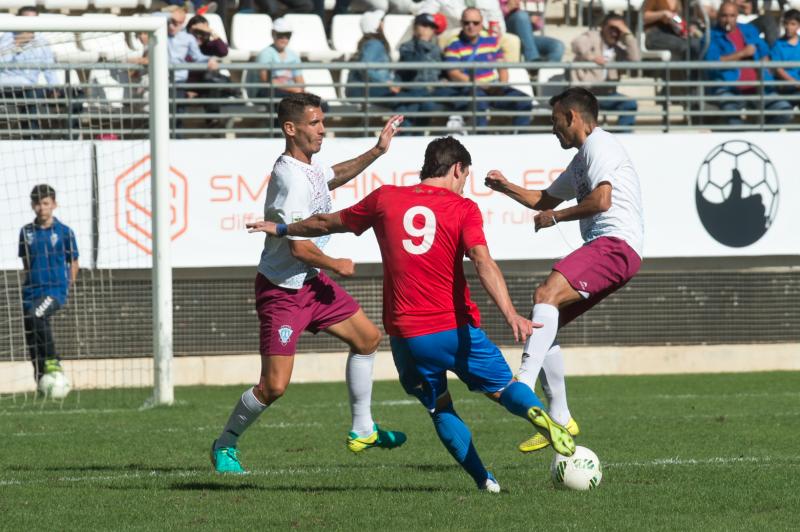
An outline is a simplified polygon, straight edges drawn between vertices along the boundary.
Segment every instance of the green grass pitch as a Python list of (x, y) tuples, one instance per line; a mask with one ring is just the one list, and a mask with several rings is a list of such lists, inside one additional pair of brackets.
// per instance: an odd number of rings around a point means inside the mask
[(458, 411), (471, 427), (478, 451), (505, 491), (497, 495), (479, 492), (438, 442), (426, 411), (392, 382), (375, 383), (373, 412), (383, 426), (406, 431), (410, 439), (402, 449), (350, 454), (343, 445), (350, 421), (345, 384), (290, 385), (288, 395), (267, 411), (240, 441), (244, 465), (253, 472), (245, 477), (225, 477), (212, 474), (207, 451), (244, 386), (178, 388), (176, 406), (139, 411), (114, 403), (120, 392), (83, 392), (78, 406), (0, 401), (1, 458), (0, 463), (0, 530), (158, 530), (331, 529), (350, 530), (797, 530), (800, 520), (800, 373), (779, 373), (672, 376), (571, 378), (568, 382), (572, 410), (583, 432), (577, 442), (596, 451), (604, 465), (604, 477), (599, 489), (589, 492), (555, 491), (549, 480), (550, 450), (523, 456), (515, 445), (531, 434), (531, 426), (482, 396), (470, 393), (458, 382), (450, 385)]

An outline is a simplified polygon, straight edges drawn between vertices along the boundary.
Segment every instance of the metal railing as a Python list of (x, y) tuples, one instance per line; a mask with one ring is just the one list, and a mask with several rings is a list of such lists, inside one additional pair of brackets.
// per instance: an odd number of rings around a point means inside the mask
[[(550, 131), (549, 97), (575, 84), (573, 71), (605, 68), (592, 63), (567, 63), (525, 63), (503, 64), (512, 75), (504, 85), (519, 90), (511, 95), (487, 93), (474, 81), (460, 83), (441, 81), (436, 84), (392, 81), (384, 83), (369, 82), (369, 70), (444, 70), (454, 67), (453, 63), (396, 63), (390, 64), (340, 63), (303, 64), (307, 91), (321, 95), (327, 104), (326, 130), (337, 136), (370, 136), (379, 131), (388, 115), (400, 110), (412, 124), (404, 128), (406, 134), (446, 134), (546, 133)], [(800, 67), (793, 62), (619, 62), (612, 66), (623, 74), (621, 81), (592, 84), (601, 104), (601, 125), (612, 131), (749, 130), (800, 130), (799, 94), (791, 96), (780, 93), (792, 83), (764, 78), (768, 69)], [(141, 66), (117, 63), (90, 64), (10, 65), (16, 68), (52, 68), (63, 72), (64, 84), (26, 88), (0, 87), (0, 138), (83, 138), (88, 134), (114, 135), (119, 138), (141, 138), (147, 134), (147, 85), (143, 83)], [(229, 81), (170, 84), (170, 115), (172, 135), (184, 138), (257, 137), (281, 135), (274, 113), (280, 98), (279, 87), (258, 81), (258, 71), (284, 68), (278, 65), (248, 63), (222, 65)], [(709, 81), (710, 72), (752, 67), (760, 73), (753, 89), (745, 94), (718, 95), (718, 91), (736, 86), (730, 82)], [(458, 63), (457, 68), (467, 70), (498, 67), (497, 63)], [(170, 71), (204, 71), (205, 64), (174, 65)], [(613, 103), (635, 102), (637, 110), (611, 109)], [(360, 72), (364, 82), (348, 83), (347, 72)], [(623, 117), (636, 118), (633, 126), (618, 123)], [(519, 111), (508, 107), (529, 105), (530, 109)], [(463, 124), (449, 119), (455, 115), (463, 118)], [(736, 109), (720, 105), (724, 100)], [(353, 97), (353, 90), (364, 93)]]

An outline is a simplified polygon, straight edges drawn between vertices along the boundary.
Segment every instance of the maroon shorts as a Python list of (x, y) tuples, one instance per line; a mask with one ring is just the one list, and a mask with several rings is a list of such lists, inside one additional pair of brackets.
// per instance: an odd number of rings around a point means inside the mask
[(594, 306), (606, 297), (626, 284), (640, 270), (641, 258), (625, 241), (614, 237), (599, 237), (576, 250), (554, 265), (553, 270), (560, 272), (574, 289), (583, 295), (584, 299), (572, 304), (561, 310), (559, 317), (559, 327), (562, 327), (575, 319)]
[(256, 308), (260, 323), (260, 352), (262, 356), (278, 355), (291, 356), (295, 354), (297, 341), (302, 331), (308, 330), (315, 334), (352, 316), (360, 309), (359, 305), (350, 295), (322, 271), (314, 278), (305, 282), (300, 289), (289, 289), (275, 285), (259, 273), (255, 282)]

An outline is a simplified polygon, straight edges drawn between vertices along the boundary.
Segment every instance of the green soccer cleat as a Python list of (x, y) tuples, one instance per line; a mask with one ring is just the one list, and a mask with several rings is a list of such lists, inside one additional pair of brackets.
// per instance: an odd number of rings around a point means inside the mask
[(54, 373), (63, 372), (63, 370), (59, 360), (55, 358), (49, 358), (45, 360), (44, 369), (43, 374), (50, 374)]
[[(519, 444), (519, 450), (525, 453), (534, 452), (545, 448), (550, 445), (550, 441), (543, 435), (537, 432), (536, 434), (527, 440)], [(565, 427), (569, 433), (574, 438), (580, 434), (580, 430), (576, 421), (571, 417)]]
[(216, 448), (216, 439), (212, 444), (210, 456), (212, 464), (218, 473), (231, 474), (246, 474), (248, 473), (242, 466), (239, 460), (239, 450), (235, 447), (222, 447)]
[(552, 420), (545, 410), (538, 407), (531, 407), (528, 411), (528, 417), (533, 425), (542, 430), (542, 435), (549, 440), (556, 452), (567, 457), (571, 456), (575, 451), (575, 443), (567, 428), (559, 424)]
[(397, 431), (385, 431), (380, 429), (376, 423), (373, 427), (373, 433), (365, 437), (359, 437), (355, 432), (350, 432), (346, 444), (348, 449), (353, 452), (357, 453), (369, 448), (375, 448), (392, 449), (403, 445), (407, 439), (405, 433)]

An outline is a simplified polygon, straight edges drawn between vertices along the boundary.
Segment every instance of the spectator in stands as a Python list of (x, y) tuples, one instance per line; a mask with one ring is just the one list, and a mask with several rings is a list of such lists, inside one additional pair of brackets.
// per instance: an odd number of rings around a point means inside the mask
[(779, 34), (778, 23), (774, 16), (768, 10), (761, 14), (759, 13), (758, 0), (737, 0), (737, 4), (739, 8), (739, 14), (746, 18), (748, 23), (754, 26), (758, 29), (759, 33), (763, 34), (766, 41), (771, 48), (778, 39)]
[[(0, 97), (3, 101), (16, 103), (17, 113), (21, 115), (36, 115), (44, 107), (47, 96), (58, 97), (58, 79), (53, 69), (23, 68), (12, 68), (0, 68)], [(0, 35), (0, 63), (29, 63), (52, 64), (56, 62), (48, 41), (44, 38), (32, 32), (7, 32)], [(36, 119), (31, 118), (26, 120), (20, 120), (20, 128), (35, 130), (40, 129), (40, 122)], [(38, 16), (37, 7), (27, 6), (20, 8), (18, 16)], [(39, 79), (43, 76), (49, 89), (45, 89), (39, 83)]]
[(643, 7), (643, 17), (645, 33), (645, 43), (647, 48), (651, 50), (670, 50), (672, 60), (681, 61), (686, 59), (688, 50), (690, 59), (699, 59), (701, 48), (701, 43), (699, 39), (690, 36), (688, 25), (683, 19), (683, 11), (681, 0), (646, 0)]
[[(711, 30), (709, 46), (705, 59), (709, 61), (757, 61), (769, 58), (767, 43), (759, 37), (757, 29), (751, 25), (737, 23), (738, 7), (735, 1), (729, 0), (722, 3), (718, 11), (717, 25)], [(731, 69), (708, 69), (707, 75), (711, 81), (724, 82), (726, 84), (709, 89), (718, 97), (721, 110), (733, 112), (747, 107), (754, 108), (760, 105), (759, 101), (748, 101), (737, 97), (747, 95), (757, 95), (759, 90), (759, 73), (765, 82), (773, 79), (768, 69), (742, 68)], [(790, 121), (791, 104), (784, 100), (770, 99), (766, 102), (765, 109), (777, 113), (766, 116), (767, 123), (782, 124)], [(728, 125), (739, 125), (743, 123), (738, 115), (725, 116)], [(765, 92), (774, 92), (768, 88)]]
[[(195, 15), (187, 22), (186, 31), (196, 38), (199, 49), (208, 58), (221, 58), (228, 55), (228, 45), (210, 27), (207, 19), (201, 15)], [(205, 71), (191, 70), (187, 78), (188, 83), (229, 84), (232, 79), (227, 75), (221, 73), (219, 69), (210, 69)], [(236, 91), (228, 87), (216, 88), (193, 88), (188, 92), (203, 98), (220, 98), (236, 96)], [(219, 104), (205, 104), (205, 110), (209, 113), (219, 113)], [(216, 120), (209, 120), (211, 126), (215, 124)], [(187, 57), (187, 62), (193, 62), (192, 57)]]
[[(616, 61), (639, 61), (641, 56), (637, 40), (625, 23), (623, 17), (610, 12), (602, 21), (600, 30), (590, 30), (577, 37), (571, 44), (575, 61), (590, 61), (605, 67)], [(637, 111), (637, 101), (624, 96), (618, 92), (614, 82), (619, 80), (619, 71), (613, 68), (596, 69), (575, 69), (570, 71), (573, 81), (590, 85), (591, 90), (598, 98), (599, 109), (607, 111), (619, 111), (633, 113)], [(619, 116), (618, 126), (631, 127), (635, 124), (635, 114), (624, 114)]]
[[(771, 50), (771, 57), (773, 61), (796, 61), (800, 64), (800, 38), (798, 34), (800, 27), (800, 12), (796, 9), (790, 9), (784, 13), (783, 18), (784, 36), (775, 43)], [(778, 92), (789, 96), (793, 105), (800, 105), (800, 66), (790, 68), (775, 68), (776, 79), (790, 83), (778, 87)]]
[[(383, 33), (383, 19), (385, 15), (385, 11), (368, 11), (361, 16), (360, 25), (362, 36), (357, 46), (357, 51), (353, 60), (357, 62), (380, 63), (391, 63), (390, 52), (390, 47)], [(357, 98), (363, 98), (367, 92), (370, 98), (383, 98), (392, 97), (400, 93), (400, 87), (389, 85), (393, 80), (393, 75), (391, 69), (353, 69), (349, 72), (348, 83), (357, 85), (346, 87), (346, 93), (348, 97)], [(368, 80), (370, 84), (369, 90), (365, 93), (363, 83)]]
[[(441, 49), (438, 44), (436, 36), (442, 33), (446, 27), (446, 21), (443, 15), (420, 14), (415, 17), (413, 27), (413, 38), (399, 46), (400, 62), (412, 62), (419, 63), (428, 62), (435, 63), (442, 62), (443, 58)], [(440, 69), (435, 68), (425, 69), (402, 70), (398, 69), (395, 74), (400, 81), (408, 83), (425, 83), (429, 85), (404, 89), (403, 93), (409, 95), (417, 97), (429, 97), (428, 101), (419, 103), (419, 111), (436, 111), (444, 107), (435, 101), (445, 95), (437, 85), (441, 82), (442, 73)], [(429, 118), (421, 117), (414, 120), (415, 125), (426, 126), (431, 122)]]
[[(464, 83), (476, 81), (475, 95), (478, 99), (474, 104), (478, 113), (476, 125), (480, 127), (487, 126), (488, 120), (485, 113), (489, 107), (504, 110), (517, 111), (511, 122), (516, 126), (530, 125), (532, 104), (525, 94), (506, 85), (509, 76), (506, 68), (453, 68), (445, 72), (450, 81)], [(466, 8), (462, 14), (461, 23), (462, 30), (458, 37), (448, 45), (444, 52), (445, 62), (461, 63), (478, 62), (503, 62), (503, 54), (500, 48), (498, 37), (482, 32), (483, 18), (478, 8)], [(454, 95), (468, 97), (473, 96), (473, 87), (450, 87)], [(456, 110), (463, 110), (473, 105), (472, 101), (457, 102), (454, 106)]]
[(522, 56), (525, 61), (532, 62), (537, 61), (556, 62), (561, 61), (566, 47), (560, 40), (542, 35), (536, 35), (536, 32), (544, 27), (544, 16), (540, 13), (531, 13), (521, 8), (521, 0), (499, 0), (500, 6), (505, 18), (505, 23), (509, 32), (518, 36), (521, 43)]
[(418, 12), (432, 14), (441, 13), (447, 18), (448, 26), (454, 30), (443, 33), (440, 39), (439, 46), (446, 47), (458, 35), (461, 24), (461, 15), (468, 6), (478, 9), (489, 33), (499, 38), (500, 46), (506, 61), (511, 62), (518, 62), (520, 58), (520, 38), (516, 35), (507, 33), (504, 17), (498, 0), (422, 0)]
[(279, 65), (283, 68), (268, 70), (260, 70), (259, 75), (261, 83), (269, 86), (259, 89), (257, 95), (260, 99), (270, 97), (278, 101), (292, 93), (304, 92), (304, 79), (301, 71), (297, 66), (301, 64), (300, 56), (294, 51), (288, 48), (293, 29), (290, 22), (285, 18), (280, 18), (273, 21), (272, 36), (273, 43), (260, 52), (256, 59), (256, 63)]
[[(367, 95), (371, 98), (390, 98), (395, 101), (376, 102), (377, 105), (389, 107), (399, 114), (404, 114), (405, 119), (403, 124), (406, 131), (412, 126), (419, 125), (418, 118), (416, 123), (413, 114), (423, 110), (430, 110), (431, 102), (413, 102), (405, 101), (403, 97), (417, 97), (417, 92), (411, 89), (403, 91), (395, 82), (395, 77), (392, 71), (388, 69), (351, 69), (347, 80), (346, 95), (350, 98), (362, 98)], [(362, 14), (360, 25), (363, 35), (359, 43), (354, 61), (369, 63), (391, 63), (390, 48), (383, 33), (383, 20), (385, 13), (381, 11), (373, 11)], [(368, 80), (370, 85), (367, 92), (362, 84)]]
[[(167, 44), (170, 64), (179, 64), (189, 62), (206, 63), (209, 70), (218, 70), (219, 64), (215, 58), (206, 56), (202, 53), (195, 37), (182, 29), (186, 20), (187, 14), (185, 9), (181, 7), (171, 6), (167, 9), (168, 18), (168, 37)], [(183, 83), (187, 81), (189, 76), (188, 70), (174, 70), (173, 74), (175, 83)], [(186, 97), (186, 90), (177, 87), (176, 91)], [(139, 62), (147, 65), (148, 58), (144, 57)]]

